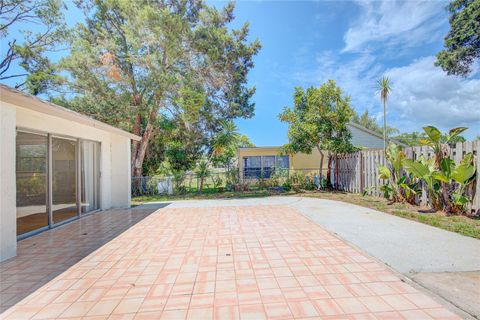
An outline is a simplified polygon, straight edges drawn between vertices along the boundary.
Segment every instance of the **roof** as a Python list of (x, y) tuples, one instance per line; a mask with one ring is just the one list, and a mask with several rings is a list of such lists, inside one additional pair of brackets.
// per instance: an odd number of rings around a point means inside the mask
[[(365, 132), (371, 135), (383, 140), (383, 136), (380, 134), (365, 127), (353, 122), (349, 122), (348, 125), (357, 129)], [(262, 146), (260, 147), (241, 147), (237, 149), (240, 149), (245, 150), (266, 149), (277, 149), (282, 147), (280, 146)], [(388, 139), (396, 144), (405, 147), (408, 146), (398, 141), (399, 140), (392, 139)]]
[(113, 133), (138, 141), (142, 138), (141, 137), (92, 118), (74, 111), (36, 97), (12, 88), (3, 84), (0, 84), (0, 101), (6, 102), (19, 107), (46, 114), (68, 120)]
[(253, 147), (240, 147), (237, 149), (248, 150), (265, 149), (278, 149), (282, 147), (283, 146), (257, 146)]
[[(348, 125), (349, 125), (372, 135), (383, 140), (384, 136), (380, 134), (361, 125), (354, 122), (349, 122)], [(393, 141), (395, 144), (405, 147), (408, 146), (403, 143), (397, 140), (389, 138), (388, 140)]]

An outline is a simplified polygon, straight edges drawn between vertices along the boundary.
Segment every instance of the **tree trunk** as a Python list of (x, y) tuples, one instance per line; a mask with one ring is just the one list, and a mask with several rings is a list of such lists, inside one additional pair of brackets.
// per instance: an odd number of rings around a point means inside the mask
[(318, 189), (322, 188), (321, 187), (322, 177), (323, 171), (323, 167), (324, 155), (322, 151), (318, 145), (317, 148), (318, 152), (319, 150), (320, 155), (319, 172), (319, 180)]
[[(134, 167), (136, 157), (141, 141), (132, 141), (131, 158), (131, 168), (133, 169)], [(136, 116), (134, 125), (133, 130), (133, 134), (140, 136), (141, 136), (141, 116), (142, 115), (138, 114)], [(137, 175), (133, 175), (133, 171), (132, 172), (132, 176), (136, 176)]]
[(442, 182), (441, 183), (441, 192), (442, 200), (444, 207), (444, 211), (448, 214), (452, 213), (452, 206), (453, 208), (451, 201), (449, 197), (449, 193), (447, 189), (448, 185), (446, 183)]
[(158, 111), (159, 107), (153, 107), (149, 115), (148, 122), (144, 132), (140, 141), (135, 141), (137, 144), (134, 149), (136, 150), (134, 154), (132, 150), (132, 177), (137, 177), (142, 175), (143, 167), (143, 162), (145, 157), (149, 142), (152, 136), (153, 130), (154, 129), (153, 124), (157, 116)]
[(329, 189), (333, 186), (331, 176), (331, 169), (333, 157), (332, 156), (329, 151), (328, 155), (328, 159), (327, 164), (328, 162), (327, 169), (327, 175), (326, 179), (327, 183), (327, 188), (329, 188)]
[(143, 171), (143, 163), (148, 145), (153, 130), (153, 126), (150, 124), (148, 124), (144, 133), (142, 136), (142, 139), (138, 142), (138, 146), (136, 154), (133, 162), (132, 171), (132, 176), (135, 177), (141, 176)]
[(384, 120), (384, 151), (386, 155), (387, 143), (387, 133), (386, 116), (386, 100), (383, 101)]

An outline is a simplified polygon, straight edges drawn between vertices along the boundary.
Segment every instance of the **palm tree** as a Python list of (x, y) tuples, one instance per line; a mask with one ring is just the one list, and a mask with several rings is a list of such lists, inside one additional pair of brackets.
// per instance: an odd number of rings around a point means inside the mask
[(383, 130), (384, 140), (384, 151), (386, 151), (387, 145), (387, 134), (386, 113), (386, 106), (388, 98), (392, 90), (391, 81), (389, 77), (385, 76), (382, 77), (382, 78), (378, 80), (377, 85), (377, 89), (383, 104), (384, 122)]
[(233, 121), (223, 121), (219, 124), (221, 125), (221, 129), (213, 139), (212, 152), (213, 156), (218, 156), (228, 150), (237, 146), (241, 138), (240, 134), (237, 127)]

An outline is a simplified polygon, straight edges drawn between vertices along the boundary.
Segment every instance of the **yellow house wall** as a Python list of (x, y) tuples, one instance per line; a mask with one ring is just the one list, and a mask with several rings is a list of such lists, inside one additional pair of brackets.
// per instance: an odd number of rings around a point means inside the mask
[[(306, 174), (314, 174), (318, 173), (319, 163), (320, 159), (320, 155), (319, 151), (315, 149), (311, 154), (300, 153), (296, 153), (289, 156), (289, 169), (293, 171), (297, 171)], [(243, 172), (243, 157), (250, 156), (263, 156), (282, 155), (280, 147), (261, 147), (257, 148), (248, 148), (244, 149), (240, 148), (237, 152), (239, 170), (241, 175)], [(324, 165), (323, 174), (326, 175), (327, 171), (327, 158), (325, 157), (324, 161)]]

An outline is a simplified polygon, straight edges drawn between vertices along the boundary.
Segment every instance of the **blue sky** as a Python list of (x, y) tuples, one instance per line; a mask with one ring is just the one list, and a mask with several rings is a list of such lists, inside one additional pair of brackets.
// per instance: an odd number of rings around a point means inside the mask
[[(467, 79), (448, 76), (439, 68), (433, 65), (435, 54), (442, 49), (444, 36), (449, 29), (448, 15), (445, 9), (447, 2), (439, 1), (275, 1), (237, 1), (233, 27), (238, 27), (246, 21), (250, 22), (250, 39), (259, 38), (263, 47), (255, 59), (255, 66), (249, 76), (249, 82), (257, 88), (254, 98), (256, 104), (255, 117), (237, 121), (240, 131), (249, 136), (254, 143), (259, 146), (284, 144), (287, 139), (287, 126), (279, 121), (277, 116), (285, 106), (291, 106), (294, 86), (317, 86), (331, 78), (351, 97), (352, 107), (360, 113), (367, 108), (381, 123), (382, 117), (379, 100), (375, 90), (375, 81), (384, 75), (391, 77), (394, 86), (388, 108), (388, 124), (403, 132), (420, 131), (422, 126), (435, 125), (444, 130), (457, 126), (466, 126), (470, 128), (464, 135), (471, 139), (480, 134), (480, 69), (477, 65), (473, 74)], [(69, 10), (66, 14), (69, 24), (73, 25), (81, 16), (77, 10)], [(223, 6), (226, 2), (208, 1), (216, 6)]]

